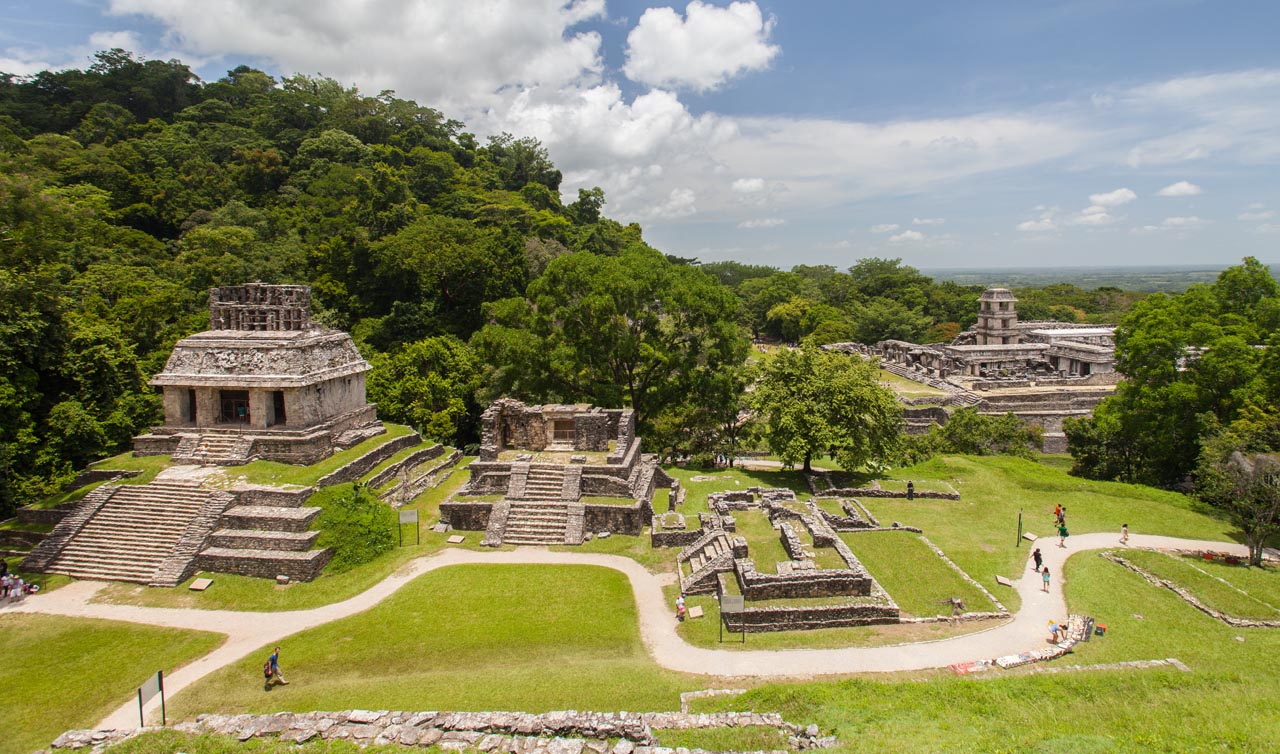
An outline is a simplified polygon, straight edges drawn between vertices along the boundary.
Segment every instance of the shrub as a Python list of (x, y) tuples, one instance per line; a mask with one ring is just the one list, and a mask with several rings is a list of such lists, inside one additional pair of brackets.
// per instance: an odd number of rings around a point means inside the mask
[(309, 500), (309, 504), (323, 507), (317, 527), (320, 532), (317, 542), (318, 547), (332, 547), (335, 553), (327, 569), (334, 573), (340, 573), (372, 560), (393, 548), (397, 517), (394, 511), (361, 485), (343, 484), (320, 491)]

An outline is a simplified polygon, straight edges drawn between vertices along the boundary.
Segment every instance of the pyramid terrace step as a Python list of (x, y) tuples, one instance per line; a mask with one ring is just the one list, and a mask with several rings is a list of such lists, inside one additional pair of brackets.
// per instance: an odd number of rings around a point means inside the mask
[(322, 508), (316, 507), (241, 506), (236, 506), (225, 511), (221, 520), (224, 528), (239, 529), (274, 530), (300, 532), (305, 531), (320, 513)]
[(251, 530), (245, 529), (219, 529), (212, 534), (209, 540), (209, 547), (215, 549), (238, 549), (284, 551), (306, 551), (312, 548), (319, 534), (315, 531), (296, 532)]
[(276, 575), (285, 575), (294, 580), (308, 581), (315, 578), (332, 557), (332, 550), (328, 548), (319, 550), (291, 551), (210, 547), (202, 551), (197, 558), (197, 567), (203, 570), (273, 579)]

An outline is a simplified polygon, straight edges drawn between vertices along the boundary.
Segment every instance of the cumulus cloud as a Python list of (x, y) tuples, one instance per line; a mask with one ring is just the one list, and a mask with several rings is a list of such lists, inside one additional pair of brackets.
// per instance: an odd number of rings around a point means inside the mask
[(1180, 197), (1195, 196), (1203, 193), (1202, 187), (1184, 180), (1169, 185), (1162, 188), (1157, 192), (1157, 196), (1166, 197)]
[(907, 230), (902, 233), (890, 237), (888, 242), (897, 244), (902, 243), (920, 242), (926, 240), (926, 235), (920, 231), (912, 230)]
[(1262, 210), (1258, 211), (1249, 211), (1241, 213), (1236, 218), (1242, 221), (1259, 221), (1268, 220), (1275, 216), (1275, 212), (1271, 210)]
[(765, 191), (766, 187), (764, 179), (756, 177), (757, 178), (743, 178), (734, 180), (731, 186), (731, 190), (736, 193), (746, 194), (759, 193)]
[(650, 8), (644, 11), (637, 24), (628, 35), (624, 74), (633, 81), (654, 86), (706, 91), (716, 89), (731, 78), (744, 72), (765, 68), (781, 49), (768, 43), (774, 20), (765, 18), (755, 2), (734, 2), (723, 8), (696, 0), (690, 0), (683, 18), (671, 7)]
[(1183, 229), (1197, 228), (1206, 225), (1209, 221), (1196, 216), (1177, 216), (1165, 218), (1161, 225), (1166, 228)]
[(889, 223), (875, 225), (870, 228), (871, 232), (879, 234), (886, 233), (898, 230), (900, 226), (897, 224)]
[(912, 223), (913, 225), (922, 226), (933, 226), (945, 224), (945, 218), (913, 218)]
[(754, 218), (742, 222), (738, 224), (738, 228), (750, 229), (771, 228), (780, 226), (786, 223), (786, 219), (776, 218)]
[(1104, 207), (1116, 207), (1133, 201), (1137, 199), (1137, 194), (1128, 188), (1119, 188), (1110, 192), (1092, 194), (1089, 198), (1092, 205)]
[(696, 198), (695, 192), (688, 188), (676, 188), (671, 190), (665, 202), (649, 210), (648, 216), (662, 218), (679, 218), (694, 214), (698, 211), (695, 204)]
[(577, 24), (605, 16), (605, 0), (490, 0), (482, 4), (466, 0), (443, 0), (427, 3), (365, 2), (361, 0), (291, 0), (266, 4), (257, 0), (110, 0), (109, 13), (143, 15), (161, 23), (184, 51), (205, 56), (250, 56), (273, 62), (286, 71), (320, 72), (373, 93), (388, 88), (436, 108), (465, 113), (478, 97), (491, 107), (501, 104), (503, 88), (551, 87), (598, 83), (602, 68), (599, 33), (572, 30)]

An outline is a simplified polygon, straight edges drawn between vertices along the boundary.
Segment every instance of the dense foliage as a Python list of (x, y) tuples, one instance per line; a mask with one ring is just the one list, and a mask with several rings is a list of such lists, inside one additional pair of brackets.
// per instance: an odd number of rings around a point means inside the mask
[[(1237, 425), (1242, 421), (1265, 426), (1276, 423), (1280, 402), (1280, 286), (1259, 261), (1248, 257), (1242, 264), (1223, 271), (1213, 285), (1195, 286), (1176, 296), (1158, 294), (1142, 300), (1121, 322), (1117, 335), (1117, 365), (1126, 377), (1114, 395), (1102, 403), (1091, 417), (1069, 422), (1065, 425), (1078, 473), (1093, 478), (1135, 481), (1171, 487), (1189, 481), (1203, 453), (1224, 430), (1239, 438), (1249, 433)], [(1252, 447), (1219, 448), (1210, 463), (1222, 462), (1235, 450), (1276, 450), (1273, 440), (1236, 443)]]
[(333, 556), (327, 568), (330, 573), (340, 573), (372, 560), (394, 548), (398, 517), (394, 510), (382, 502), (366, 488), (360, 485), (342, 484), (322, 490), (309, 498), (308, 504), (321, 507), (322, 511), (315, 526), (320, 532), (316, 542), (318, 548), (332, 548)]
[(280, 81), (243, 66), (218, 81), (203, 84), (181, 62), (142, 61), (119, 49), (98, 54), (90, 69), (0, 77), (0, 516), (39, 497), (81, 465), (127, 446), (130, 437), (159, 419), (159, 403), (145, 380), (161, 369), (175, 340), (205, 327), (208, 287), (254, 281), (310, 284), (319, 320), (351, 332), (376, 369), (369, 387), (385, 418), (413, 424), (435, 439), (474, 441), (478, 411), (474, 394), (484, 370), (465, 341), (485, 323), (484, 304), (519, 295), (558, 257), (585, 250), (602, 256), (647, 249), (636, 225), (625, 227), (603, 216), (604, 193), (586, 189), (568, 205), (559, 199), (560, 175), (536, 140), (500, 135), (482, 143), (439, 112), (385, 92), (373, 98), (329, 79), (295, 76)]

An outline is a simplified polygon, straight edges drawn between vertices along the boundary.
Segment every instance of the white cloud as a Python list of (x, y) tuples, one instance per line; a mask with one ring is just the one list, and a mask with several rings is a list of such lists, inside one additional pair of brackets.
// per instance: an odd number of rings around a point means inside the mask
[(1275, 212), (1271, 210), (1263, 210), (1259, 211), (1249, 211), (1238, 214), (1236, 219), (1243, 221), (1259, 221), (1268, 220), (1275, 216)]
[(1089, 196), (1090, 204), (1104, 207), (1115, 207), (1128, 203), (1137, 199), (1137, 194), (1128, 188), (1120, 188), (1110, 192), (1093, 194)]
[(897, 230), (901, 227), (897, 224), (891, 223), (876, 224), (870, 228), (871, 232), (879, 234), (890, 232)]
[(941, 225), (946, 222), (945, 218), (913, 218), (912, 223), (913, 225), (922, 226), (932, 226)]
[(781, 49), (768, 43), (773, 25), (772, 18), (766, 20), (756, 2), (734, 2), (723, 8), (696, 0), (690, 0), (683, 18), (671, 7), (647, 8), (628, 35), (624, 73), (631, 80), (653, 86), (685, 88), (697, 91), (709, 91), (717, 88), (731, 78), (744, 72), (765, 68)]
[(777, 227), (785, 224), (787, 220), (779, 218), (754, 218), (737, 224), (739, 228), (749, 229), (770, 228)]
[(734, 180), (730, 189), (736, 193), (748, 194), (764, 192), (766, 187), (764, 179), (756, 177), (757, 178), (743, 178)]
[(695, 205), (696, 195), (693, 190), (686, 188), (676, 188), (671, 190), (665, 202), (649, 210), (648, 216), (662, 218), (679, 218), (694, 214), (698, 211)]
[(1016, 229), (1023, 232), (1044, 232), (1056, 230), (1058, 226), (1055, 220), (1049, 217), (1043, 217), (1038, 219), (1025, 221), (1017, 225)]
[(1280, 232), (1280, 223), (1263, 223), (1256, 227), (1255, 230), (1260, 233), (1273, 233)]
[(902, 233), (889, 237), (889, 243), (897, 243), (920, 242), (926, 240), (926, 235), (921, 232), (913, 230), (907, 230)]
[(110, 0), (109, 12), (116, 15), (137, 14), (159, 21), (186, 52), (204, 56), (250, 56), (273, 62), (285, 71), (319, 72), (372, 93), (388, 88), (451, 114), (468, 114), (473, 105), (500, 107), (505, 89), (598, 84), (602, 68), (599, 33), (572, 30), (578, 23), (605, 16), (605, 0), (441, 0), (429, 3), (366, 2), (362, 0), (324, 0), (263, 3), (258, 0)]
[(1195, 216), (1177, 216), (1165, 218), (1161, 225), (1166, 228), (1183, 229), (1199, 228), (1209, 223), (1209, 221)]
[(1166, 197), (1182, 197), (1199, 195), (1203, 192), (1202, 187), (1184, 180), (1169, 185), (1162, 188), (1157, 192), (1157, 196)]
[(1097, 226), (1110, 224), (1115, 222), (1121, 218), (1111, 214), (1107, 207), (1095, 204), (1086, 208), (1074, 216), (1070, 220), (1070, 224), (1081, 225)]

